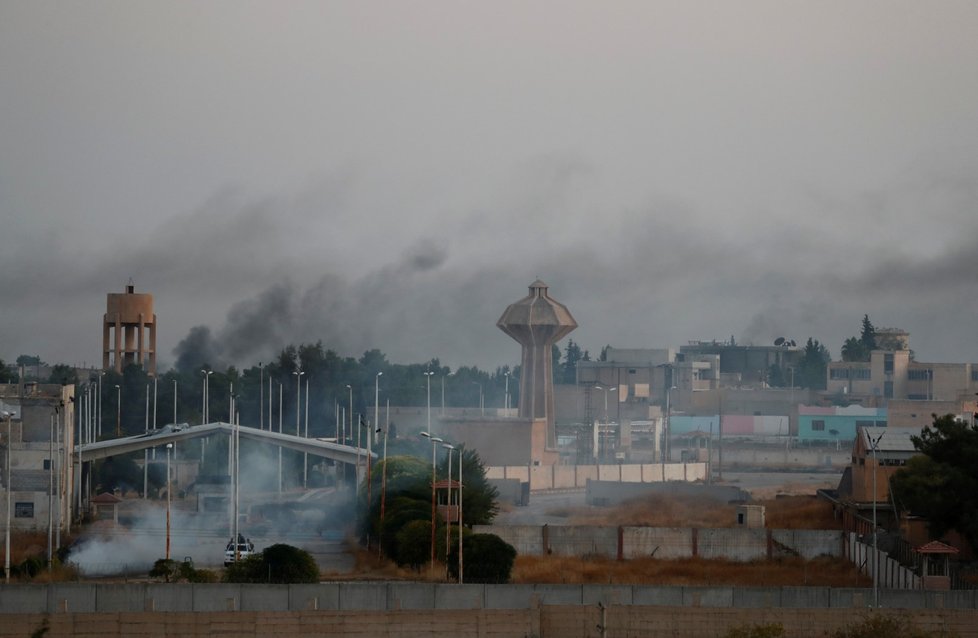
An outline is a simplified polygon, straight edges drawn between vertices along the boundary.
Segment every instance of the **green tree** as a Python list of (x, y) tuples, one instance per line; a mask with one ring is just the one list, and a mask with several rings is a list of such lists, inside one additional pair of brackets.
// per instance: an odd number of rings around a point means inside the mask
[(816, 339), (809, 337), (804, 348), (802, 357), (799, 363), (799, 383), (801, 387), (824, 391), (826, 387), (826, 376), (827, 364), (831, 360), (828, 350)]
[(393, 558), (400, 566), (408, 566), (414, 569), (420, 569), (426, 562), (430, 561), (431, 553), (431, 520), (412, 520), (396, 533), (397, 553)]
[(319, 569), (314, 559), (310, 553), (299, 548), (285, 544), (275, 544), (265, 549), (261, 553), (236, 562), (226, 568), (224, 578), (225, 582), (236, 583), (274, 583), (279, 584), (302, 583), (315, 583), (319, 581)]
[(48, 383), (66, 385), (78, 383), (78, 377), (75, 368), (66, 364), (55, 364), (48, 379)]
[(953, 529), (958, 531), (973, 548), (978, 548), (978, 457), (978, 428), (949, 414), (940, 417), (934, 415), (933, 424), (924, 428), (920, 436), (911, 437), (915, 447), (921, 454), (912, 458), (892, 479), (891, 485), (899, 504), (911, 512), (926, 517), (932, 538), (938, 538)]
[(787, 385), (783, 369), (776, 364), (771, 364), (768, 370), (767, 381), (768, 385), (772, 387), (784, 387)]
[[(517, 553), (514, 547), (493, 534), (472, 534), (463, 536), (463, 559), (464, 581), (474, 583), (507, 583), (510, 578), (512, 569)], [(448, 563), (449, 573), (458, 578), (458, 558), (456, 546), (450, 554)]]
[(862, 325), (860, 341), (867, 353), (877, 349), (876, 335), (876, 331), (875, 327), (870, 320), (867, 313), (865, 314), (862, 321)]
[(13, 370), (9, 369), (6, 363), (0, 358), (0, 383), (12, 383), (17, 381), (17, 374)]
[(559, 377), (561, 383), (568, 384), (572, 384), (576, 383), (577, 363), (584, 359), (584, 353), (578, 344), (569, 338), (564, 353), (564, 359), (560, 369), (560, 375), (554, 375)]
[(869, 360), (869, 354), (861, 340), (854, 337), (849, 337), (844, 343), (841, 349), (841, 356), (843, 361), (848, 362), (861, 362)]

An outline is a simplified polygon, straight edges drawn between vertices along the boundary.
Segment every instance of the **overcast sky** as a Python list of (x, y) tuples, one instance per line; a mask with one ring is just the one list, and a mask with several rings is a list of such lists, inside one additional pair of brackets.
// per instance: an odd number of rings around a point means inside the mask
[(978, 2), (966, 1), (659, 2), (653, 1), (172, 2), (2, 2), (0, 9), (0, 359), (35, 352), (48, 362), (98, 362), (106, 292), (122, 292), (129, 278), (156, 298), (161, 366), (175, 362), (174, 350), (195, 326), (206, 326), (221, 360), (248, 366), (269, 358), (284, 344), (319, 340), (346, 356), (377, 347), (399, 364), (439, 358), (449, 366), (517, 364), (520, 347), (494, 326), (502, 312), (539, 276), (580, 323), (570, 337), (596, 355), (602, 346), (664, 348), (713, 337), (767, 345), (777, 337), (821, 339), (837, 359), (843, 338), (858, 333), (863, 313), (878, 325), (905, 328), (921, 361), (978, 361)]

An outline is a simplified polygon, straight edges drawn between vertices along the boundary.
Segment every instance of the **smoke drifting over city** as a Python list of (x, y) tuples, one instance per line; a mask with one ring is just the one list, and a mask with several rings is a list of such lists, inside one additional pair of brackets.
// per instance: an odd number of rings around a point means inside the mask
[(97, 363), (106, 292), (121, 292), (128, 279), (155, 297), (161, 365), (255, 365), (288, 344), (317, 341), (347, 357), (378, 347), (393, 361), (491, 367), (518, 362), (519, 349), (494, 326), (499, 314), (540, 277), (580, 323), (571, 337), (594, 355), (603, 347), (675, 347), (695, 338), (770, 344), (776, 337), (820, 339), (835, 355), (866, 313), (878, 325), (904, 328), (924, 360), (978, 361), (978, 295), (974, 294), (978, 197), (978, 73), (946, 73), (978, 58), (978, 6), (940, 2), (922, 21), (915, 3), (867, 2), (841, 10), (832, 4), (783, 5), (758, 2), (710, 8), (664, 3), (621, 4), (563, 3), (560, 14), (523, 3), (493, 3), (493, 9), (432, 1), (427, 12), (395, 7), (379, 16), (356, 3), (289, 7), (211, 3), (194, 8), (195, 33), (182, 33), (189, 8), (164, 2), (143, 9), (97, 1), (78, 8), (9, 3), (0, 8), (0, 78), (7, 90), (0, 130), (0, 300), (0, 358), (9, 361), (24, 353), (76, 364)]

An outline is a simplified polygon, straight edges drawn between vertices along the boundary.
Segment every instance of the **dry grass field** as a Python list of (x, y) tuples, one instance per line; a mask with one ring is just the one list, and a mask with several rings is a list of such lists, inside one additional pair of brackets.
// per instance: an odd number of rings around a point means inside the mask
[(542, 557), (530, 556), (517, 556), (512, 575), (512, 583), (552, 583), (619, 584), (760, 586), (812, 586), (857, 587), (871, 585), (871, 581), (858, 573), (856, 567), (842, 559), (821, 558), (808, 561), (794, 557), (780, 560), (743, 562), (698, 559), (662, 560), (647, 558), (618, 561), (608, 558), (551, 556)]
[[(631, 500), (615, 507), (597, 507), (587, 506), (550, 510), (547, 514), (567, 518), (566, 525), (594, 525), (721, 528), (734, 526), (736, 506), (707, 499), (693, 500), (659, 496), (649, 496)], [(766, 507), (766, 527), (774, 529), (840, 529), (840, 522), (836, 520), (829, 502), (810, 496), (789, 496), (755, 502)]]

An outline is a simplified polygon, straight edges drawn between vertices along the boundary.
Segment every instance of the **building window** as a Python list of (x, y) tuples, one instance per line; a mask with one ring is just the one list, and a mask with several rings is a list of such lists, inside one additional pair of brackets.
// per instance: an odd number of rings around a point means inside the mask
[(34, 502), (16, 502), (14, 509), (14, 518), (34, 518)]
[(848, 370), (843, 368), (830, 368), (830, 379), (835, 380), (844, 380), (848, 378)]
[(866, 420), (856, 420), (854, 425), (858, 428), (863, 427), (871, 427), (874, 425), (874, 421)]
[(858, 368), (852, 370), (852, 378), (862, 380), (867, 380), (871, 379), (871, 370), (868, 368)]
[(812, 420), (812, 431), (825, 431), (825, 420)]
[(971, 371), (971, 380), (974, 381), (978, 382), (978, 368), (973, 367)]
[(635, 369), (629, 369), (628, 372), (630, 374), (636, 374), (637, 372), (637, 370)]
[(908, 380), (921, 380), (925, 381), (932, 378), (932, 370), (928, 369), (913, 369), (908, 371)]
[(884, 398), (893, 398), (893, 381), (884, 381)]
[(876, 427), (887, 427), (887, 421), (883, 420), (879, 420), (875, 422)]
[(910, 400), (916, 400), (920, 401), (929, 400), (929, 395), (925, 394), (908, 393), (907, 397), (909, 401)]
[(894, 369), (894, 356), (892, 353), (884, 354), (884, 373), (888, 374), (892, 374)]

